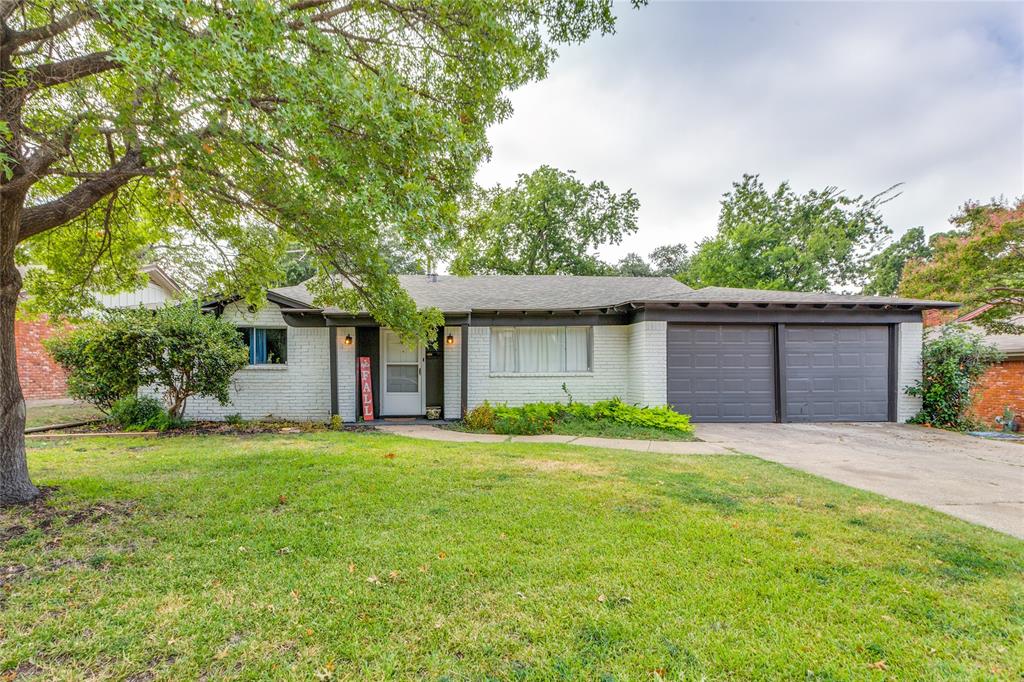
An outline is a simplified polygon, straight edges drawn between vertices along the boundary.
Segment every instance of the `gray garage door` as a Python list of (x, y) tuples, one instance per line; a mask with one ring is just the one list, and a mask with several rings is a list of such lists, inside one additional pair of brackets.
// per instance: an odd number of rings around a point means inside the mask
[(773, 331), (770, 325), (678, 325), (669, 325), (667, 337), (667, 382), (668, 402), (679, 412), (690, 414), (694, 421), (713, 422), (770, 422), (775, 420), (773, 350)]
[(784, 416), (786, 421), (886, 421), (888, 417), (888, 327), (882, 326), (787, 326), (783, 334)]

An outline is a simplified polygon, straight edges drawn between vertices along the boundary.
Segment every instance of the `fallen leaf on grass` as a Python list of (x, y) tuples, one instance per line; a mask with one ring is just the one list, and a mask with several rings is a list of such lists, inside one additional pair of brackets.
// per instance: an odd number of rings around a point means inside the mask
[(384, 458), (387, 459), (392, 460), (396, 457), (395, 453), (389, 452), (384, 455)]
[(879, 670), (888, 670), (885, 660), (880, 660), (875, 662), (868, 665), (868, 669)]
[(444, 560), (447, 556), (445, 552), (444, 551), (440, 551), (438, 554), (438, 559)]
[(598, 603), (603, 603), (606, 601), (606, 597), (604, 594), (600, 594), (597, 598)]
[(282, 547), (276, 551), (277, 556), (278, 555), (284, 555), (289, 554), (293, 551), (288, 547)]
[(379, 578), (375, 575), (371, 575), (367, 577), (366, 581), (369, 583), (373, 584), (377, 584), (380, 582)]
[(348, 566), (348, 571), (350, 574), (354, 574), (355, 572), (356, 567), (354, 563), (350, 562)]

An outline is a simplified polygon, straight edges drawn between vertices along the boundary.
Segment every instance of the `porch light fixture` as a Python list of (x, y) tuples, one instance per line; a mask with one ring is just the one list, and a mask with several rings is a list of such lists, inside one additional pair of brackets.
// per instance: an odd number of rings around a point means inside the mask
[(453, 334), (449, 333), (446, 338), (446, 345), (454, 345), (454, 339)]
[(351, 334), (347, 334), (344, 339), (344, 345), (349, 346), (351, 346), (353, 342), (353, 338)]

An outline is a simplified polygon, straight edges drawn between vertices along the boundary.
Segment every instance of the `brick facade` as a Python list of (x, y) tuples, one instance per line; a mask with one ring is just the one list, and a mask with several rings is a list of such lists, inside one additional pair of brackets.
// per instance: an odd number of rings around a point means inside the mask
[(1018, 414), (1024, 414), (1024, 358), (1011, 358), (990, 368), (983, 377), (979, 385), (975, 390), (972, 410), (976, 417), (990, 427), (995, 427), (994, 417), (1001, 416), (1008, 405)]
[(26, 400), (66, 398), (66, 373), (55, 362), (43, 346), (42, 341), (54, 335), (58, 330), (51, 326), (45, 315), (33, 320), (15, 320), (15, 336), (17, 363), (21, 387)]

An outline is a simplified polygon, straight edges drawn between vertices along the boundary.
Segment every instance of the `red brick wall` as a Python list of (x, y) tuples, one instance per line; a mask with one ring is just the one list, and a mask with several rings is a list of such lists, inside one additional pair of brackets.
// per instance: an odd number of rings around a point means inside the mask
[(1018, 414), (1024, 414), (1024, 359), (1009, 359), (987, 370), (975, 392), (973, 413), (987, 425), (995, 428), (994, 418), (1002, 415), (1004, 410), (1008, 405)]
[(31, 321), (15, 320), (15, 335), (18, 370), (23, 393), (26, 399), (43, 399), (62, 398), (66, 396), (66, 382), (65, 373), (53, 360), (42, 345), (42, 340), (53, 335), (56, 331), (44, 316)]

